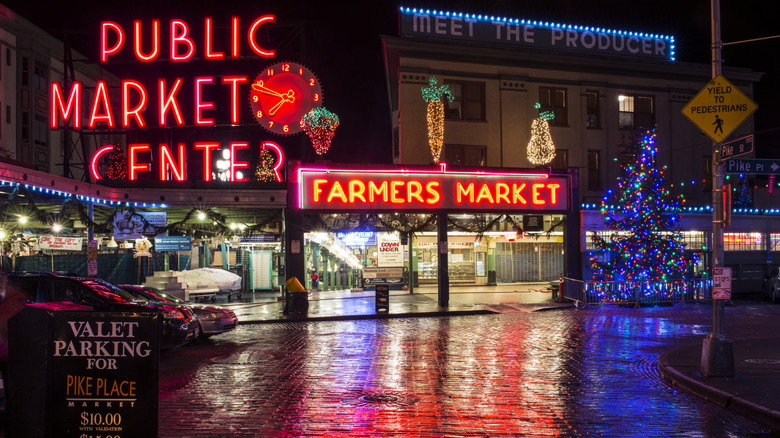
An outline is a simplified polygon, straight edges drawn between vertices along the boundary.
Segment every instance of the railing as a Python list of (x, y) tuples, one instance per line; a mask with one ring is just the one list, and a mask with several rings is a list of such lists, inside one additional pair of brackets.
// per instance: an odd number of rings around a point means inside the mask
[(635, 307), (665, 303), (681, 303), (691, 301), (702, 301), (711, 297), (710, 293), (712, 284), (711, 279), (707, 278), (681, 279), (658, 282), (654, 281), (586, 281), (564, 277), (562, 290), (563, 298), (573, 301), (579, 306), (602, 304), (631, 304)]

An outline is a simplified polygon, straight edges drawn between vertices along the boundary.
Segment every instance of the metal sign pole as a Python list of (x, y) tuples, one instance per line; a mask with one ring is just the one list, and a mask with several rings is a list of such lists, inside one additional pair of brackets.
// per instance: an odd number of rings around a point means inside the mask
[[(724, 325), (724, 299), (713, 299), (712, 310), (712, 331), (703, 341), (701, 364), (701, 374), (707, 377), (734, 377), (734, 367), (733, 346), (731, 341), (726, 337)], [(723, 267), (723, 238), (722, 231), (724, 224), (723, 174), (718, 141), (713, 141), (712, 165), (713, 203), (712, 262), (712, 269)], [(720, 0), (711, 0), (712, 36), (712, 77), (714, 78), (721, 74), (721, 52), (722, 44), (720, 32)]]

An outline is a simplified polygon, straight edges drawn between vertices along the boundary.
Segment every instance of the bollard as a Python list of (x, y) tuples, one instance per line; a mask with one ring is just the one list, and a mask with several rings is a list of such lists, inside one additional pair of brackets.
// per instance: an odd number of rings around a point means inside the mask
[(308, 312), (309, 304), (308, 297), (308, 293), (296, 277), (291, 277), (285, 284), (287, 292), (284, 309), (283, 313), (287, 314), (291, 312), (300, 314)]

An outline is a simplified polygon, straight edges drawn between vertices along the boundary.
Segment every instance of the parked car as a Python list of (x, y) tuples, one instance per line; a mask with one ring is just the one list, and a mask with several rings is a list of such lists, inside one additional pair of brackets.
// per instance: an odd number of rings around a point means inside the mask
[(764, 277), (761, 288), (762, 294), (762, 298), (776, 303), (780, 302), (780, 268), (775, 267), (767, 276)]
[(99, 311), (139, 311), (144, 312), (159, 311), (163, 317), (160, 338), (160, 349), (170, 349), (188, 343), (189, 327), (197, 319), (192, 315), (188, 316), (174, 305), (152, 305), (137, 301), (135, 297), (126, 291), (111, 283), (101, 279), (66, 275), (60, 275), (53, 273), (22, 273), (8, 273), (8, 280), (11, 287), (25, 295), (29, 303), (34, 303), (66, 301), (90, 306)]
[(154, 287), (142, 285), (122, 285), (121, 287), (129, 290), (131, 289), (144, 294), (150, 298), (177, 305), (186, 305), (190, 306), (197, 317), (197, 323), (200, 327), (200, 337), (205, 338), (232, 330), (238, 325), (238, 319), (233, 311), (227, 308), (206, 304), (188, 303), (181, 299)]
[(162, 301), (143, 293), (136, 288), (120, 285), (119, 287), (132, 296), (132, 301), (140, 304), (144, 304), (170, 311), (175, 309), (183, 314), (185, 318), (189, 321), (188, 325), (187, 342), (194, 341), (201, 337), (200, 328), (197, 317), (190, 306), (182, 304)]

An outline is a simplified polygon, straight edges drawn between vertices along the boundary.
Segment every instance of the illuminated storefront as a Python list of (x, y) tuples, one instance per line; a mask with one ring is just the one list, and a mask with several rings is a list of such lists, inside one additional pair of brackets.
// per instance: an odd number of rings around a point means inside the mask
[[(499, 169), (449, 169), (445, 163), (438, 166), (407, 166), (364, 168), (295, 164), (290, 173), (288, 230), (317, 229), (319, 238), (311, 239), (308, 233), (288, 233), (288, 259), (297, 265), (301, 277), (310, 278), (312, 269), (322, 281), (321, 247), (325, 245), (329, 255), (335, 247), (343, 247), (353, 260), (352, 269), (362, 270), (363, 283), (350, 283), (350, 287), (370, 286), (376, 275), (385, 275), (388, 282), (412, 288), (428, 283), (438, 285), (440, 303), (447, 304), (450, 285), (461, 284), (477, 285), (496, 284), (502, 246), (527, 239), (536, 243), (535, 261), (541, 263), (544, 243), (553, 243), (558, 263), (553, 276), (543, 277), (538, 270), (535, 278), (512, 278), (507, 281), (549, 281), (557, 278), (564, 270), (576, 265), (579, 257), (577, 239), (568, 240), (573, 245), (567, 245), (567, 235), (579, 235), (570, 228), (578, 223), (567, 219), (576, 216), (576, 190), (572, 188), (569, 175), (529, 170)], [(315, 240), (315, 248), (303, 245), (304, 239), (308, 242)], [(332, 286), (332, 281), (326, 277), (324, 288)], [(528, 221), (525, 229), (519, 222)]]

